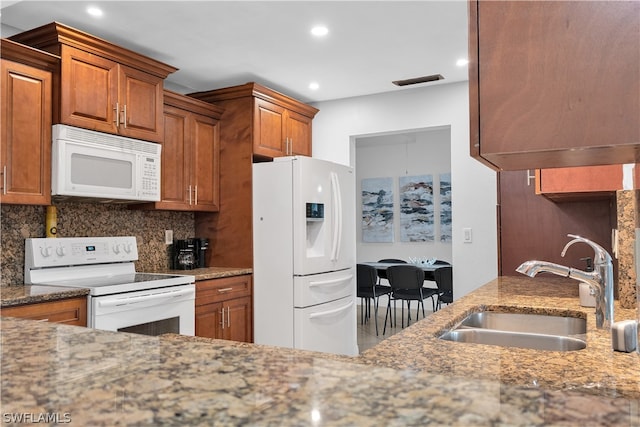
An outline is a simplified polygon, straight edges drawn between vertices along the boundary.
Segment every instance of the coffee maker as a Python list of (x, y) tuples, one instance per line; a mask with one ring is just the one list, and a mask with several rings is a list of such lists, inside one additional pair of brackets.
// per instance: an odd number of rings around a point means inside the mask
[(206, 266), (205, 252), (208, 247), (208, 239), (204, 238), (188, 238), (190, 239), (174, 240), (172, 247), (171, 264), (171, 268), (177, 270), (188, 270), (196, 268), (202, 268)]

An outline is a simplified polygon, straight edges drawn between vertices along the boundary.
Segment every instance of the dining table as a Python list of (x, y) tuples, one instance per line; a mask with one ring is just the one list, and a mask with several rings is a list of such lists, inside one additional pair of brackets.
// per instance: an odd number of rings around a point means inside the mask
[(426, 263), (412, 264), (414, 263), (396, 263), (374, 262), (361, 262), (361, 264), (367, 265), (376, 268), (379, 272), (380, 270), (385, 271), (388, 267), (392, 266), (405, 265), (411, 265), (419, 267), (425, 272), (425, 281), (435, 281), (434, 274), (435, 270), (444, 267), (451, 267), (451, 264), (437, 263), (432, 264)]

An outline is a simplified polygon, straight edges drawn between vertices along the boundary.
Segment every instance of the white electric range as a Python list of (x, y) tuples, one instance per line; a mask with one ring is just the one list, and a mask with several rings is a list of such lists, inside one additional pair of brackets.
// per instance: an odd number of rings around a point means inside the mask
[(32, 284), (89, 289), (88, 302), (88, 327), (99, 329), (139, 333), (149, 335), (159, 335), (163, 333), (177, 333), (185, 335), (194, 335), (195, 311), (195, 277), (191, 275), (179, 275), (136, 272), (134, 262), (139, 258), (135, 236), (111, 237), (33, 238), (25, 239), (25, 284)]

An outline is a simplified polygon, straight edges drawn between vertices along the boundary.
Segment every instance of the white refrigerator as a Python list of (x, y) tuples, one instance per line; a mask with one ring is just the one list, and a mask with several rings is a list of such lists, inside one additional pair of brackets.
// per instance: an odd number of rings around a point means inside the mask
[(273, 162), (255, 163), (253, 169), (254, 343), (357, 356), (355, 256), (355, 176), (352, 168), (331, 162), (302, 156), (276, 158)]

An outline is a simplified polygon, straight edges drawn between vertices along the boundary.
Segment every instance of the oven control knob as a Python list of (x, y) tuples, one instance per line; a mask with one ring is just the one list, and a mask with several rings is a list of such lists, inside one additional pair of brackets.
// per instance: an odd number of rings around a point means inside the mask
[(52, 255), (52, 247), (50, 246), (45, 246), (40, 248), (40, 252), (43, 257), (46, 258)]
[(66, 254), (66, 250), (64, 246), (61, 245), (56, 248), (56, 254), (61, 257), (65, 256)]
[(132, 245), (129, 243), (125, 243), (127, 244), (123, 244), (123, 248), (126, 253), (128, 254), (130, 253), (132, 249)]
[(120, 244), (116, 244), (113, 248), (113, 250), (114, 254), (119, 254), (120, 252)]

